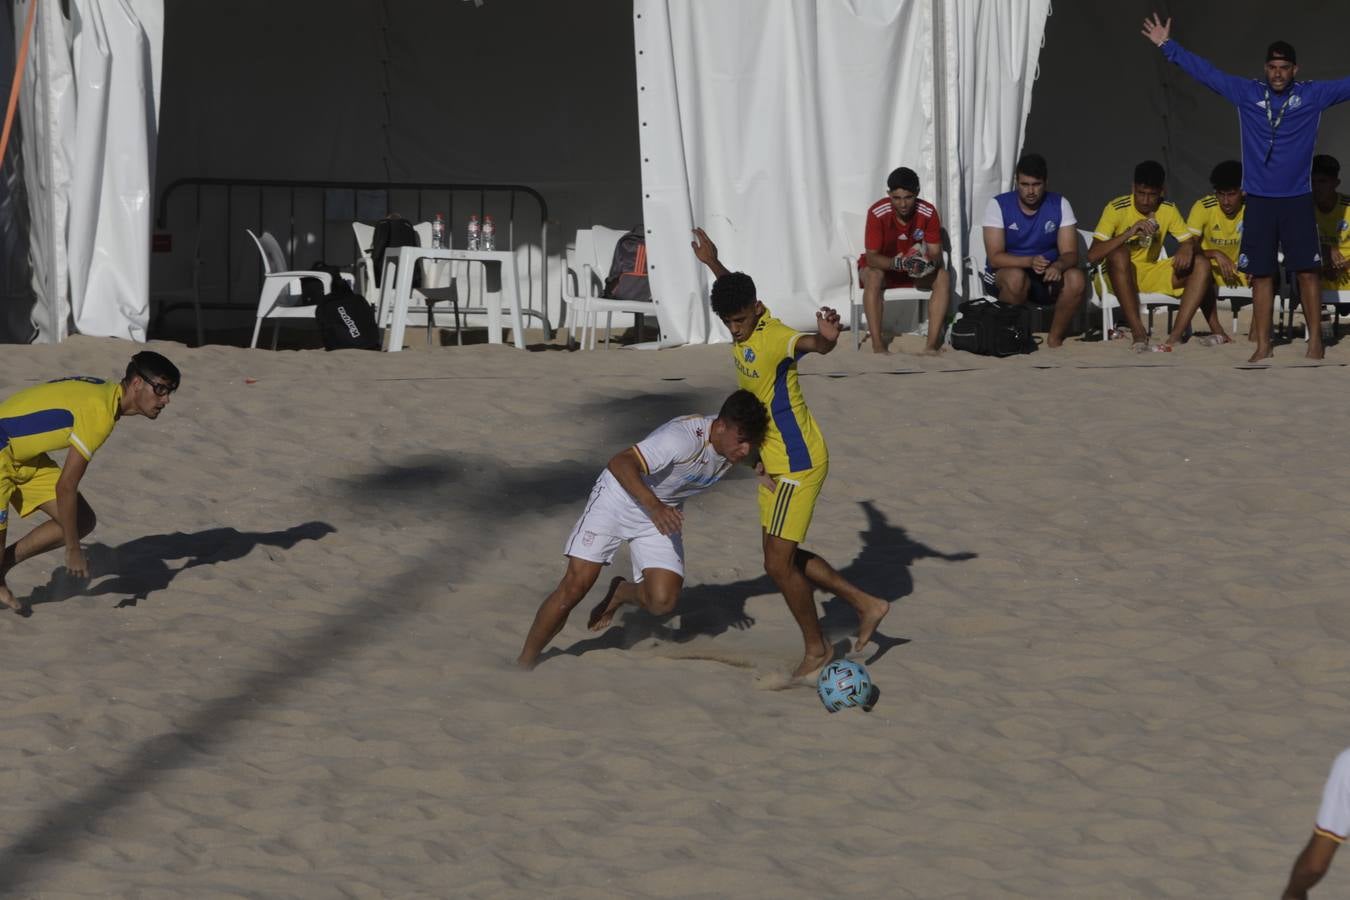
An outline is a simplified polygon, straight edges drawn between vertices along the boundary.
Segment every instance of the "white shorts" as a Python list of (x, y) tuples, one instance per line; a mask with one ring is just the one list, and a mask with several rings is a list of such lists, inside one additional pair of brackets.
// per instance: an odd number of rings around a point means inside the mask
[(684, 551), (681, 534), (662, 535), (641, 508), (606, 470), (596, 482), (585, 508), (564, 545), (564, 555), (608, 565), (621, 545), (628, 542), (634, 582), (642, 582), (644, 569), (659, 568), (674, 572), (682, 577), (684, 573)]

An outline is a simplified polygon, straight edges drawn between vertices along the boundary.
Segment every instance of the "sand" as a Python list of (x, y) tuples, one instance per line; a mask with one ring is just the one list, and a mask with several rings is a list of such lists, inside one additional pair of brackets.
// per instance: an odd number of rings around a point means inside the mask
[[(1350, 740), (1350, 611), (1343, 588), (1350, 510), (1350, 349), (1333, 345), (1325, 367), (1303, 366), (1301, 345), (1279, 347), (1272, 367), (1247, 370), (1245, 345), (1134, 357), (1123, 345), (1080, 344), (1016, 359), (875, 357), (850, 347), (802, 362), (803, 389), (831, 444), (831, 473), (807, 545), (894, 607), (864, 659), (884, 693), (876, 711), (826, 714), (810, 689), (767, 690), (800, 658), (800, 636), (760, 568), (753, 479), (738, 474), (687, 508), (688, 587), (678, 615), (661, 622), (633, 610), (601, 636), (585, 631), (586, 600), (534, 674), (511, 668), (534, 609), (562, 573), (561, 544), (607, 456), (674, 415), (714, 410), (733, 382), (725, 345), (666, 351), (528, 352), (485, 346), (420, 349), (400, 354), (253, 351), (154, 344), (183, 368), (184, 386), (158, 421), (124, 420), (94, 462), (83, 486), (101, 521), (86, 543), (94, 575), (86, 585), (62, 578), (59, 553), (19, 566), (9, 584), (35, 604), (32, 617), (0, 616), (8, 662), (0, 712), (6, 814), (0, 820), (0, 895), (55, 897), (1193, 897), (1275, 897), (1310, 829), (1330, 761)], [(8, 347), (0, 357), (0, 395), (60, 374), (118, 375), (134, 345), (78, 337), (59, 347)], [(840, 600), (820, 597), (831, 639), (845, 641), (852, 623)], [(1337, 897), (1350, 881), (1345, 860), (1319, 891)]]

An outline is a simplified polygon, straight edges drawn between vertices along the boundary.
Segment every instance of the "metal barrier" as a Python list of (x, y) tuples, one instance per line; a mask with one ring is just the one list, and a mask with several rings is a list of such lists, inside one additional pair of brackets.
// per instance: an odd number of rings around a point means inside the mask
[[(304, 264), (294, 258), (297, 221), (297, 193), (321, 192), (317, 249), (322, 260), (339, 265), (357, 263), (356, 253), (330, 257), (327, 251), (329, 225), (342, 220), (329, 217), (334, 192), (348, 192), (352, 215), (348, 218), (345, 239), (353, 252), (356, 244), (349, 227), (361, 205), (361, 194), (385, 193), (384, 210), (393, 209), (393, 194), (416, 194), (416, 221), (425, 220), (428, 194), (436, 201), (444, 194), (448, 244), (452, 245), (456, 193), (470, 195), (469, 212), (475, 212), (482, 221), (488, 213), (500, 212), (504, 200), (506, 216), (505, 249), (515, 251), (517, 200), (520, 195), (536, 202), (539, 216), (540, 249), (539, 308), (534, 307), (535, 291), (533, 244), (526, 244), (527, 296), (522, 298), (522, 313), (540, 319), (550, 339), (554, 333), (547, 316), (548, 207), (540, 192), (526, 185), (422, 182), (362, 182), (187, 177), (175, 180), (161, 191), (156, 211), (156, 230), (169, 229), (171, 200), (189, 190), (193, 191), (194, 228), (199, 248), (203, 227), (203, 191), (223, 190), (224, 282), (225, 302), (184, 301), (162, 304), (152, 323), (152, 328), (170, 311), (180, 308), (256, 311), (256, 301), (234, 302), (234, 249), (248, 226), (261, 233), (266, 202), (284, 191), (287, 228), (285, 246), (293, 267), (304, 268)], [(244, 251), (248, 258), (256, 255), (250, 244)], [(236, 208), (255, 201), (256, 209)], [(256, 193), (256, 201), (238, 195)], [(503, 229), (498, 225), (499, 248)]]

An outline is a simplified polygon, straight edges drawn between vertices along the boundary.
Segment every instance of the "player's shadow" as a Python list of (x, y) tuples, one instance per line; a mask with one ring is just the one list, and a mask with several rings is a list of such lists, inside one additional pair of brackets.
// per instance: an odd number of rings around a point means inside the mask
[(53, 573), (47, 585), (35, 588), (25, 604), (30, 607), (46, 603), (61, 602), (76, 596), (119, 596), (118, 608), (133, 606), (156, 591), (166, 589), (178, 574), (188, 569), (233, 561), (244, 557), (258, 547), (290, 549), (303, 540), (318, 540), (337, 530), (326, 522), (311, 521), (285, 530), (269, 532), (242, 532), (232, 528), (214, 528), (192, 533), (181, 532), (144, 536), (114, 547), (96, 543), (87, 546), (86, 553), (90, 574), (89, 580), (73, 578), (63, 567)]
[[(750, 598), (779, 593), (777, 588), (767, 574), (727, 584), (702, 584), (685, 587), (674, 612), (668, 617), (655, 617), (641, 610), (627, 610), (623, 621), (594, 638), (584, 639), (565, 648), (549, 650), (541, 659), (563, 654), (578, 656), (589, 651), (603, 649), (629, 649), (647, 640), (681, 643), (699, 637), (715, 637), (731, 629), (745, 630), (756, 624), (745, 608)], [(905, 528), (892, 524), (871, 500), (860, 502), (869, 527), (861, 533), (863, 549), (847, 566), (837, 569), (844, 578), (860, 588), (893, 604), (914, 592), (914, 582), (910, 569), (916, 560), (932, 557), (955, 563), (976, 558), (975, 552), (944, 553), (912, 539)], [(857, 618), (851, 607), (843, 600), (833, 596), (823, 602), (822, 630), (832, 643), (856, 632)], [(874, 638), (877, 649), (866, 661), (869, 665), (909, 639), (890, 637), (879, 629)], [(578, 608), (574, 615), (589, 615), (589, 609)], [(678, 616), (679, 626), (669, 624)]]

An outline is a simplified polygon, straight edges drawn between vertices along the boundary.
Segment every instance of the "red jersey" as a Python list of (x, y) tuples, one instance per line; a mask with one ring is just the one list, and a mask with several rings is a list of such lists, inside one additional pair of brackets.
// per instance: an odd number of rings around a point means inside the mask
[[(892, 257), (905, 254), (917, 244), (940, 244), (942, 226), (937, 211), (933, 205), (921, 199), (916, 200), (914, 211), (909, 221), (902, 223), (895, 214), (888, 197), (883, 197), (871, 206), (867, 214), (864, 247), (869, 251)], [(860, 255), (858, 263), (859, 268), (865, 267), (865, 255)]]

